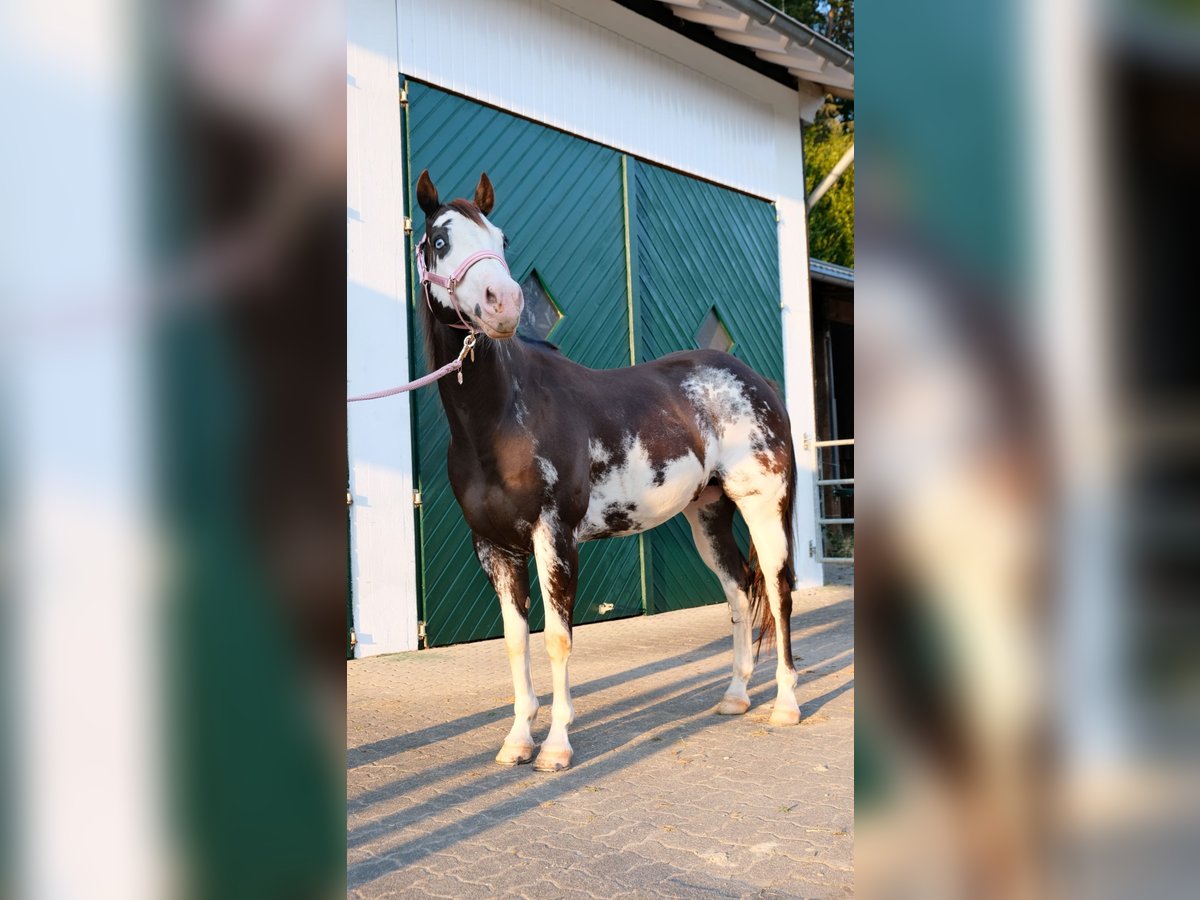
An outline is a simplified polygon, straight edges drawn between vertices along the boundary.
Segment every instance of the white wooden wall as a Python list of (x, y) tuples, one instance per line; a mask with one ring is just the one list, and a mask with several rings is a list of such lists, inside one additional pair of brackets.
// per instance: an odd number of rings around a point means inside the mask
[[(392, 0), (349, 0), (347, 7), (347, 394), (356, 395), (408, 381), (408, 354), (401, 128), (395, 10)], [(417, 648), (416, 539), (412, 507), (413, 475), (410, 408), (408, 394), (348, 406), (348, 448), (350, 489), (352, 605), (359, 657)]]
[[(408, 364), (404, 309), (400, 111), (396, 99), (398, 72), (647, 159), (777, 202), (780, 216), (780, 255), (785, 369), (796, 447), (815, 429), (800, 115), (811, 113), (819, 93), (794, 91), (606, 0), (349, 0), (348, 7), (348, 369), (350, 393), (369, 391), (405, 380)], [(411, 439), (408, 400), (400, 397), (351, 407), (349, 443), (352, 493), (352, 574), (359, 655), (416, 648), (416, 571), (411, 499)], [(796, 524), (797, 573), (802, 585), (820, 584), (821, 567), (808, 556), (809, 542), (816, 540), (813, 459), (802, 456)]]

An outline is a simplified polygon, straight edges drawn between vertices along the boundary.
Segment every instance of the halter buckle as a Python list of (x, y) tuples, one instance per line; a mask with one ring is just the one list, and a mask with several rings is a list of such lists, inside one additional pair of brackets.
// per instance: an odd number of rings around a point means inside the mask
[(472, 351), (476, 344), (476, 335), (474, 331), (471, 331), (464, 339), (463, 346), (457, 358), (460, 362)]

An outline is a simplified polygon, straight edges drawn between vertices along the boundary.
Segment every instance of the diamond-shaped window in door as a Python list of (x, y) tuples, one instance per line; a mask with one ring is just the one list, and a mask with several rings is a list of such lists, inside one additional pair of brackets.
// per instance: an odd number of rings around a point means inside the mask
[(713, 349), (728, 352), (733, 348), (734, 342), (721, 320), (715, 308), (711, 307), (706, 314), (695, 334), (695, 339), (699, 348), (704, 349)]
[(519, 331), (524, 335), (542, 340), (548, 339), (564, 315), (548, 293), (537, 270), (532, 270), (521, 285), (524, 301), (524, 305), (519, 325)]

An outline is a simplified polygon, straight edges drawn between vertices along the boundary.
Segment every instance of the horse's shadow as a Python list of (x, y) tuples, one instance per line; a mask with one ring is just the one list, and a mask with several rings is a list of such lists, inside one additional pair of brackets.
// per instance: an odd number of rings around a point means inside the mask
[[(537, 775), (541, 782), (516, 796), (506, 797), (467, 819), (443, 825), (348, 867), (349, 885), (361, 884), (408, 865), (580, 787), (584, 783), (622, 771), (653, 754), (663, 752), (678, 742), (729, 720), (709, 713), (727, 682), (727, 666), (723, 662), (632, 697), (624, 696), (603, 707), (583, 710), (570, 734), (579, 762), (571, 769), (556, 776)], [(359, 795), (349, 804), (352, 812), (363, 812), (375, 804), (443, 780), (453, 780), (483, 767), (486, 773), (421, 803), (367, 822), (348, 833), (348, 848), (359, 847), (387, 833), (413, 826), (431, 816), (495, 789), (511, 786), (514, 772), (500, 768), (490, 769), (492, 749), (408, 775), (381, 788)], [(712, 657), (729, 646), (727, 637), (663, 661), (579, 685), (575, 696), (585, 696), (615, 684)], [(489, 710), (442, 726), (421, 730), (419, 741), (406, 744), (409, 749), (449, 737), (470, 728), (498, 722)], [(840, 648), (819, 662), (808, 659), (797, 683), (801, 685), (849, 667), (853, 655)], [(752, 710), (774, 698), (773, 667), (760, 665), (750, 689)], [(853, 679), (801, 704), (803, 718), (811, 717), (838, 696), (852, 689)], [(837, 621), (837, 607), (850, 603), (846, 601), (800, 615), (793, 622), (819, 612), (821, 620)], [(402, 738), (370, 745), (376, 752), (398, 752)], [(648, 731), (676, 718), (675, 724), (638, 743)], [(537, 734), (543, 737), (549, 721), (546, 716)], [(805, 640), (794, 646), (803, 657)]]
[[(511, 706), (506, 704), (477, 712), (439, 725), (429, 727), (351, 748), (347, 751), (347, 768), (352, 769), (375, 762), (402, 752), (451, 738), (483, 726), (495, 723), (503, 715), (511, 713)], [(731, 637), (725, 636), (671, 657), (646, 663), (637, 667), (574, 686), (571, 692), (575, 699), (675, 667), (693, 663), (731, 649)], [(793, 631), (836, 619), (848, 613), (851, 600), (847, 600), (810, 610), (792, 617)], [(538, 701), (548, 704), (544, 697)], [(579, 630), (590, 626), (578, 626)]]

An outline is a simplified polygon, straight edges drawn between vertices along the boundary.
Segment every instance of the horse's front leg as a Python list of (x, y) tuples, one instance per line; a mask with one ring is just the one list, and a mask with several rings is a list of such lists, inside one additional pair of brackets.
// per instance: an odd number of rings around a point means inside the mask
[(496, 758), (498, 764), (511, 766), (532, 761), (534, 747), (531, 725), (537, 713), (539, 705), (532, 683), (528, 646), (529, 642), (528, 612), (529, 606), (529, 584), (527, 557), (515, 555), (475, 536), (475, 551), (481, 565), (497, 593), (502, 610), (505, 643), (512, 673), (514, 696), (514, 723)]
[(556, 516), (539, 520), (533, 531), (534, 550), (544, 602), (546, 626), (544, 636), (553, 676), (553, 699), (551, 728), (535, 762), (535, 770), (554, 771), (567, 768), (571, 762), (572, 752), (567, 730), (573, 718), (568, 672), (568, 661), (572, 644), (572, 614), (578, 581), (578, 549), (573, 536), (559, 525)]

